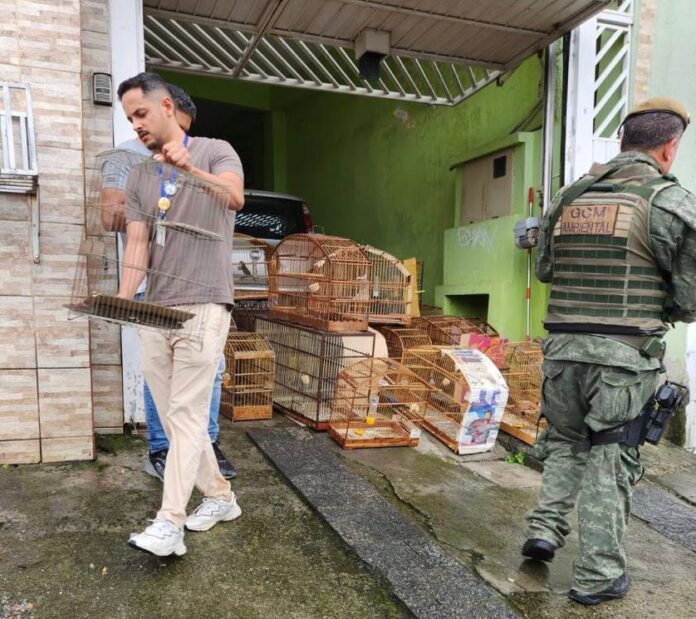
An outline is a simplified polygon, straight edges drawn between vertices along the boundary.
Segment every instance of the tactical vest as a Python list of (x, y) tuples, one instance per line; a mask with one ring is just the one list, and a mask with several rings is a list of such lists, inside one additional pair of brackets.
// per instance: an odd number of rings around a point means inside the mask
[(615, 335), (641, 335), (662, 334), (665, 330), (663, 307), (667, 293), (650, 241), (649, 218), (652, 201), (658, 192), (675, 183), (647, 163), (637, 161), (624, 164), (594, 165), (588, 176), (568, 188), (550, 216), (551, 252), (553, 263), (553, 275), (545, 327), (552, 332), (579, 332)]

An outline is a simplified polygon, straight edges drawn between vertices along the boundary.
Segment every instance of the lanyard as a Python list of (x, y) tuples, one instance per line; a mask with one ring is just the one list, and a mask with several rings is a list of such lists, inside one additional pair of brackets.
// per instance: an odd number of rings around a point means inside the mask
[[(176, 180), (179, 174), (176, 169), (173, 169), (168, 179), (164, 179), (164, 171), (162, 165), (157, 165), (157, 173), (160, 179), (160, 196), (158, 201), (159, 215), (160, 220), (164, 220), (171, 205), (171, 199), (176, 193), (178, 189), (176, 184)], [(187, 147), (189, 142), (189, 136), (185, 133), (183, 140), (184, 147)]]

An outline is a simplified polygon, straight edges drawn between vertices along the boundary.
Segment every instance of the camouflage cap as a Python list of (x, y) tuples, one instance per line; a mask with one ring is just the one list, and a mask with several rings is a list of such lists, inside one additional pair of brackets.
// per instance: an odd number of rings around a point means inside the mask
[(690, 115), (685, 106), (678, 101), (674, 99), (666, 97), (655, 97), (638, 103), (625, 117), (624, 121), (631, 117), (655, 112), (672, 114), (679, 117), (683, 121), (685, 129), (690, 124)]

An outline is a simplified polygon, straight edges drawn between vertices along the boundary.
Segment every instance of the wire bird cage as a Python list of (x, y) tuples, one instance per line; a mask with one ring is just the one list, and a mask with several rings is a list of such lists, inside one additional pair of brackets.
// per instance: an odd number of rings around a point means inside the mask
[(508, 383), (509, 393), (508, 405), (501, 424), (502, 430), (529, 444), (534, 444), (539, 433), (548, 426), (545, 419), (538, 419), (540, 406), (542, 379), (541, 365), (543, 360), (543, 356), (540, 343), (532, 341), (513, 342), (505, 346), (504, 364), (501, 371)]
[[(85, 211), (86, 221), (84, 236), (78, 251), (77, 264), (69, 308), (71, 318), (83, 315), (96, 319), (177, 333), (197, 340), (201, 335), (204, 307), (215, 302), (220, 290), (219, 275), (215, 269), (205, 268), (227, 255), (226, 236), (229, 230), (227, 215), (228, 190), (183, 171), (124, 150), (111, 150), (97, 156), (98, 177), (90, 189)], [(121, 260), (117, 257), (114, 230), (125, 229), (125, 222), (138, 222), (145, 241), (140, 245), (134, 243)], [(123, 199), (126, 182), (130, 191), (136, 198), (123, 207), (118, 195)], [(142, 300), (133, 299), (139, 283)], [(162, 202), (164, 186), (167, 190), (166, 203)], [(134, 226), (128, 225), (132, 235)]]
[(369, 322), (381, 324), (410, 324), (413, 298), (412, 276), (401, 261), (388, 253), (369, 245), (360, 245), (371, 264), (372, 285), (369, 312)]
[(239, 301), (235, 299), (235, 304), (233, 310), (232, 315), (236, 328), (240, 331), (251, 332), (255, 332), (255, 322), (258, 317), (263, 317), (268, 315), (268, 304), (266, 299), (243, 299)]
[(415, 321), (413, 326), (419, 329), (430, 337), (433, 344), (447, 346), (466, 346), (468, 343), (468, 338), (470, 334), (481, 334), (483, 330), (478, 326), (482, 321), (478, 318), (467, 318), (459, 316), (454, 316), (446, 315), (444, 316), (434, 316), (420, 317)]
[(226, 369), (223, 378), (220, 412), (228, 418), (234, 421), (268, 419), (272, 417), (274, 383), (275, 375), (275, 355), (267, 339), (256, 333), (230, 331), (224, 350)]
[(267, 338), (276, 355), (276, 370), (274, 403), (281, 412), (317, 430), (326, 430), (331, 412), (331, 403), (339, 373), (348, 366), (366, 358), (374, 357), (375, 335), (370, 332), (325, 332), (271, 318), (256, 318), (256, 331)]
[(386, 342), (390, 358), (401, 361), (405, 351), (416, 347), (433, 345), (429, 336), (419, 329), (415, 328), (395, 327), (389, 327), (385, 326), (380, 328), (380, 332), (384, 335)]
[(346, 368), (339, 374), (331, 407), (331, 415), (328, 427), (329, 435), (344, 448), (412, 446), (416, 446), (420, 437), (419, 422), (423, 415), (430, 388), (413, 373), (401, 364), (389, 359), (366, 359)]
[(354, 331), (367, 329), (370, 303), (370, 262), (357, 244), (350, 240), (338, 237), (310, 234), (294, 234), (281, 241), (273, 253), (269, 267), (269, 303), (271, 316), (327, 331)]
[(507, 402), (508, 392), (504, 379), (493, 363), (480, 351), (444, 346), (430, 346), (411, 349), (405, 352), (403, 364), (431, 387), (426, 405), (426, 410), (421, 422), (423, 428), (432, 434), (456, 453), (477, 453), (489, 450), (493, 447)]
[(256, 299), (268, 299), (268, 265), (273, 249), (271, 245), (265, 241), (240, 233), (235, 233), (232, 254), (233, 273), (235, 289), (235, 300)]

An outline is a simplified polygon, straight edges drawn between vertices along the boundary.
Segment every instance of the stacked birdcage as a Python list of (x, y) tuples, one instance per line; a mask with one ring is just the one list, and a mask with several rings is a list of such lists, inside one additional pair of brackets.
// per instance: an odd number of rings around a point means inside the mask
[(339, 332), (335, 331), (323, 331), (271, 317), (258, 317), (255, 322), (256, 332), (267, 338), (276, 355), (276, 370), (274, 404), (281, 412), (317, 430), (327, 430), (331, 412), (331, 403), (335, 395), (335, 388), (339, 372), (358, 361), (373, 358), (375, 341), (374, 334), (368, 331)]
[(414, 290), (411, 274), (400, 260), (386, 252), (369, 245), (361, 245), (361, 248), (370, 261), (372, 283), (370, 296), (369, 315), (369, 323), (382, 324), (401, 324), (408, 325), (411, 321)]
[(346, 368), (339, 373), (331, 406), (331, 415), (328, 427), (329, 433), (343, 448), (411, 446), (417, 445), (420, 435), (419, 423), (424, 414), (430, 388), (413, 373), (401, 364), (389, 359), (364, 359)]
[(501, 371), (507, 381), (509, 389), (508, 405), (501, 426), (504, 431), (529, 444), (534, 444), (539, 433), (546, 428), (546, 421), (539, 418), (542, 381), (541, 367), (543, 359), (543, 355), (540, 343), (535, 341), (512, 342), (505, 346), (505, 361)]
[(235, 289), (235, 302), (246, 300), (262, 300), (268, 298), (268, 264), (274, 248), (265, 241), (240, 233), (235, 233), (232, 254), (232, 265)]
[(421, 421), (422, 427), (432, 434), (456, 453), (478, 453), (493, 448), (507, 401), (508, 393), (505, 381), (496, 366), (481, 351), (449, 346), (426, 346), (407, 350), (402, 363), (430, 387), (425, 412)]
[(269, 267), (269, 296), (270, 316), (326, 331), (358, 331), (367, 329), (370, 304), (371, 278), (371, 265), (367, 257), (357, 244), (350, 240), (339, 237), (310, 234), (294, 234), (281, 241), (273, 253)]
[(479, 325), (483, 324), (482, 320), (478, 318), (468, 318), (457, 316), (444, 315), (442, 316), (427, 316), (421, 317), (414, 321), (414, 327), (419, 329), (430, 337), (433, 344), (437, 345), (452, 346), (466, 346), (468, 343), (468, 337), (472, 334), (482, 334), (483, 332)]
[(274, 383), (275, 373), (275, 354), (267, 339), (259, 334), (231, 330), (225, 346), (225, 356), (226, 370), (223, 376), (220, 411), (225, 416), (234, 421), (268, 419), (272, 417)]
[[(176, 331), (189, 338), (201, 338), (205, 309), (215, 302), (219, 287), (216, 271), (200, 266), (214, 264), (226, 251), (228, 192), (225, 188), (163, 163), (123, 150), (114, 150), (98, 155), (97, 162), (98, 177), (90, 189), (85, 210), (86, 223), (80, 247), (70, 303), (71, 317), (85, 315), (91, 318), (168, 332)], [(114, 232), (127, 229), (129, 238), (123, 258), (118, 259)], [(126, 184), (131, 198), (124, 207)]]
[(417, 347), (432, 345), (432, 342), (429, 336), (419, 329), (416, 328), (384, 326), (379, 329), (385, 338), (390, 358), (401, 361), (406, 350)]

